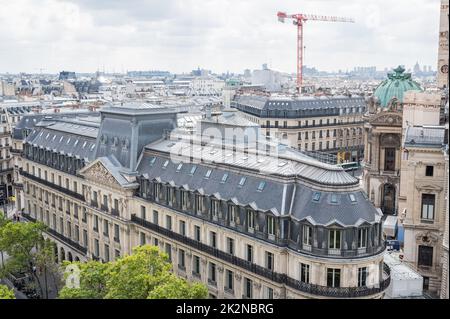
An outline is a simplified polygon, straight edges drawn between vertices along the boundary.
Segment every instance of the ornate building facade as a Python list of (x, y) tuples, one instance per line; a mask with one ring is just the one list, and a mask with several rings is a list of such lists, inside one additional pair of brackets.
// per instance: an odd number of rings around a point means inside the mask
[(406, 91), (413, 90), (421, 90), (420, 86), (412, 80), (410, 74), (404, 73), (403, 67), (399, 67), (394, 70), (394, 73), (388, 74), (388, 79), (382, 82), (375, 91), (373, 97), (369, 99), (367, 112), (364, 116), (365, 121), (364, 130), (365, 159), (364, 157), (363, 183), (365, 190), (376, 207), (381, 208), (384, 214), (397, 215), (398, 211), (398, 199), (400, 178), (403, 110), (403, 96)]
[(364, 98), (359, 96), (311, 97), (292, 98), (249, 95), (244, 94), (236, 96), (231, 105), (238, 110), (243, 117), (261, 126), (263, 134), (276, 138), (293, 147), (311, 154), (318, 151), (338, 156), (339, 161), (358, 162), (363, 156), (363, 115), (366, 110), (366, 104)]
[[(153, 244), (167, 253), (177, 274), (193, 281), (200, 281), (207, 284), (211, 297), (228, 298), (381, 298), (390, 281), (389, 269), (383, 264), (384, 244), (381, 232), (381, 216), (360, 188), (358, 180), (337, 167), (321, 163), (281, 144), (268, 143), (258, 127), (233, 112), (202, 120), (197, 131), (189, 132), (177, 126), (177, 113), (157, 106), (128, 104), (103, 108), (98, 122), (88, 119), (44, 119), (30, 131), (24, 142), (21, 174), (24, 187), (25, 208), (24, 215), (31, 220), (41, 220), (48, 226), (47, 236), (56, 242), (59, 259), (80, 260), (96, 259), (106, 261), (131, 252), (132, 246)], [(231, 128), (238, 129), (240, 133), (210, 141), (211, 132), (223, 132)], [(249, 142), (258, 145), (254, 148), (248, 146)]]
[(444, 88), (445, 86), (448, 90), (449, 73), (448, 69), (449, 65), (449, 0), (441, 0), (440, 17), (439, 41), (438, 62), (438, 76), (437, 80), (439, 88)]

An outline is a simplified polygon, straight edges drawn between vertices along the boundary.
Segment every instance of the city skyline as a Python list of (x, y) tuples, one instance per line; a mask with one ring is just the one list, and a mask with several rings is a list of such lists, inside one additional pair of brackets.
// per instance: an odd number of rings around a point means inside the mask
[[(176, 73), (188, 72), (201, 66), (216, 73), (240, 73), (245, 69), (258, 69), (266, 62), (270, 68), (292, 74), (295, 70), (295, 29), (290, 23), (282, 24), (277, 21), (276, 14), (278, 10), (290, 13), (298, 12), (325, 15), (348, 16), (357, 20), (352, 24), (306, 22), (305, 30), (305, 65), (325, 71), (351, 70), (358, 65), (376, 66), (380, 70), (400, 64), (413, 66), (418, 60), (423, 65), (431, 65), (434, 71), (437, 54), (438, 35), (435, 31), (439, 25), (438, 0), (428, 1), (420, 0), (391, 3), (384, 1), (359, 2), (355, 1), (338, 2), (334, 0), (307, 1), (297, 4), (291, 0), (282, 4), (259, 1), (256, 15), (254, 1), (206, 1), (201, 7), (190, 1), (136, 1), (131, 5), (114, 2), (61, 1), (49, 0), (38, 5), (27, 0), (1, 3), (4, 9), (0, 14), (0, 21), (6, 31), (0, 37), (8, 46), (0, 54), (0, 72), (56, 73), (62, 70), (71, 70), (82, 73), (100, 70), (115, 71), (161, 69)], [(349, 52), (349, 44), (355, 48)], [(226, 16), (225, 12), (236, 12)], [(313, 41), (317, 37), (324, 41)]]

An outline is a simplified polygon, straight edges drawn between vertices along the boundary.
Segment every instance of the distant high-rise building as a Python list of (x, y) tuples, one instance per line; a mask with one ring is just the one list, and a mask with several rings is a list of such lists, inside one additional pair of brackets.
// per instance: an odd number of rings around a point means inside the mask
[(60, 72), (59, 76), (59, 80), (64, 80), (75, 79), (76, 77), (75, 72), (63, 71), (61, 72)]
[(449, 10), (449, 0), (441, 0), (441, 12), (440, 21), (439, 40), (438, 63), (437, 81), (439, 87), (448, 87), (448, 75), (449, 53), (449, 16), (448, 18)]

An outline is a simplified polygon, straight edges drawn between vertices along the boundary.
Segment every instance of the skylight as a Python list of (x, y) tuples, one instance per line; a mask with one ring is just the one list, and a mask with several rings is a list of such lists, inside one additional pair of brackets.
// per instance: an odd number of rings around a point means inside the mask
[(354, 194), (349, 194), (349, 199), (350, 197), (351, 202), (356, 202), (356, 198)]
[(239, 182), (239, 186), (243, 186), (244, 185), (246, 181), (246, 177), (242, 177), (240, 181)]
[(263, 181), (259, 183), (257, 190), (259, 191), (263, 191), (265, 187), (266, 183), (267, 182)]
[(163, 163), (163, 168), (167, 168), (168, 164), (169, 164), (169, 160), (166, 160), (164, 164)]
[(150, 165), (153, 165), (155, 163), (156, 159), (156, 157), (152, 157), (152, 159), (150, 161)]
[(319, 201), (321, 196), (321, 193), (319, 192), (315, 192), (313, 196), (313, 201)]
[(332, 194), (331, 197), (331, 203), (337, 203), (337, 195), (336, 194)]
[(212, 170), (208, 170), (205, 175), (205, 178), (209, 178), (212, 172)]
[(190, 173), (192, 176), (195, 172), (197, 167), (195, 164), (191, 169)]
[(222, 178), (221, 182), (224, 183), (226, 182), (228, 177), (228, 173), (225, 173)]
[(183, 165), (183, 163), (180, 163), (177, 167), (176, 171), (179, 172), (181, 169)]

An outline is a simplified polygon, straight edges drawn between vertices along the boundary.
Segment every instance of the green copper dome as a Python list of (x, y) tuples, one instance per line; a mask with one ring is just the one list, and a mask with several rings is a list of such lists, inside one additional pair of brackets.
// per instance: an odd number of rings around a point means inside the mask
[(406, 91), (415, 90), (423, 91), (419, 84), (411, 79), (411, 73), (404, 73), (405, 69), (400, 66), (394, 69), (394, 73), (388, 73), (388, 79), (383, 81), (376, 89), (373, 96), (377, 97), (382, 107), (386, 107), (393, 98), (397, 98), (399, 102), (403, 102), (403, 96)]

